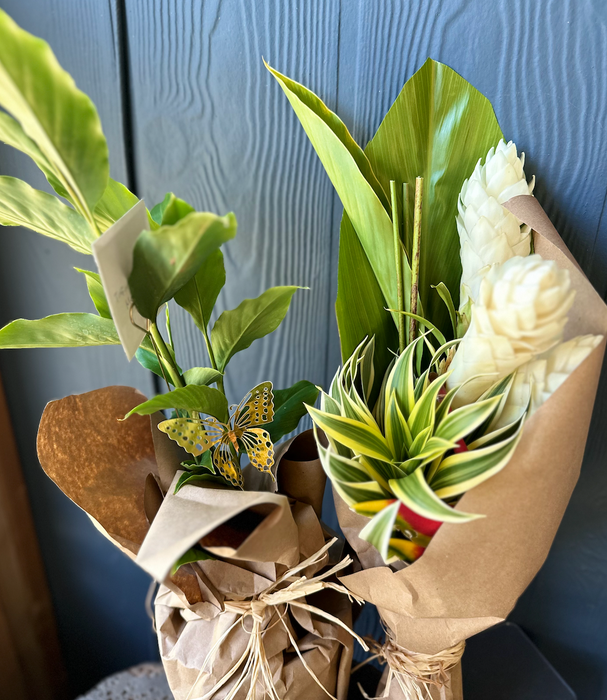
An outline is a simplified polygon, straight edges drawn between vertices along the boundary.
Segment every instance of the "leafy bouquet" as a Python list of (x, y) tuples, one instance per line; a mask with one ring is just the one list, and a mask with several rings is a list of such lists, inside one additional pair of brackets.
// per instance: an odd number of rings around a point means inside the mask
[(386, 641), (374, 650), (388, 664), (382, 683), (384, 698), (461, 698), (460, 658), (468, 637), (504, 619), (544, 561), (580, 470), (605, 344), (607, 310), (534, 197), (515, 145), (504, 141), (490, 103), (454, 71), (430, 59), (405, 85), (364, 152), (353, 140), (344, 124), (309, 90), (270, 68), (301, 122), (343, 203), (336, 310), (343, 362), (318, 409), (310, 407), (322, 464), (332, 483), (340, 525), (359, 558), (363, 569), (342, 579), (349, 589), (377, 606), (386, 628)]
[[(115, 386), (50, 402), (41, 419), (37, 448), (42, 467), (64, 492), (89, 515), (100, 530), (162, 584), (155, 605), (160, 650), (175, 697), (251, 698), (262, 693), (271, 697), (346, 697), (352, 652), (350, 593), (333, 576), (352, 561), (341, 557), (339, 543), (319, 522), (325, 478), (318, 460), (308, 458), (310, 433), (276, 447), (281, 438), (296, 429), (308, 403), (315, 403), (318, 389), (304, 380), (285, 390), (275, 390), (269, 380), (253, 387), (237, 405), (229, 406), (223, 378), (230, 359), (279, 327), (298, 287), (275, 287), (221, 314), (209, 332), (209, 320), (226, 279), (221, 246), (236, 235), (236, 218), (198, 211), (171, 193), (150, 211), (125, 186), (109, 177), (108, 150), (95, 107), (60, 66), (46, 43), (21, 29), (0, 10), (0, 107), (0, 140), (33, 158), (57, 196), (36, 190), (16, 178), (0, 176), (0, 224), (23, 226), (64, 242), (83, 254), (94, 252), (101, 273), (80, 269), (98, 314), (64, 313), (37, 320), (16, 320), (0, 330), (0, 348), (73, 347), (124, 343), (126, 352), (166, 381), (167, 392), (148, 400), (133, 388)], [(184, 307), (205, 338), (210, 366), (181, 370), (172, 338), (168, 301)], [(162, 333), (156, 319), (166, 305), (166, 330)]]

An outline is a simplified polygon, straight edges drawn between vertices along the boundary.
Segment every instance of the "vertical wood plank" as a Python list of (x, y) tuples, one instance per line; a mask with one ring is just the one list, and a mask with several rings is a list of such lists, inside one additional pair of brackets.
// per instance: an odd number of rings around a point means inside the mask
[[(286, 321), (279, 330), (232, 360), (225, 377), (230, 400), (237, 400), (258, 381), (270, 378), (280, 389), (304, 377), (319, 384), (325, 381), (327, 328), (332, 310), (329, 285), (332, 272), (328, 255), (334, 199), (332, 189), (278, 85), (263, 66), (262, 56), (278, 69), (310, 86), (335, 107), (339, 2), (287, 3), (281, 0), (259, 3), (229, 0), (200, 3), (195, 0), (133, 0), (128, 3), (128, 29), (132, 69), (135, 153), (141, 192), (151, 204), (160, 200), (168, 189), (200, 208), (222, 213), (233, 209), (239, 221), (239, 235), (225, 247), (228, 282), (218, 301), (218, 309), (233, 308), (245, 297), (254, 297), (270, 286), (285, 284), (309, 285), (310, 291), (298, 291)], [(202, 338), (184, 314), (176, 309), (173, 324), (179, 362), (185, 367), (208, 363)]]
[[(135, 363), (128, 364), (120, 347), (57, 350), (2, 351), (0, 364), (47, 575), (58, 621), (60, 639), (73, 695), (85, 691), (103, 676), (136, 662), (154, 657), (156, 653), (151, 627), (143, 606), (149, 578), (100, 536), (82, 511), (68, 501), (40, 470), (35, 450), (37, 425), (44, 406), (50, 400), (112, 384), (134, 385), (149, 395), (154, 392), (150, 376)], [(89, 94), (98, 107), (110, 149), (111, 170), (114, 177), (126, 182), (126, 154), (124, 143), (121, 85), (120, 44), (116, 31), (118, 0), (46, 0), (42, 2), (2, 0), (2, 7), (25, 29), (49, 41), (63, 67), (73, 75), (78, 86)], [(83, 280), (73, 267), (95, 269), (92, 258), (78, 254), (61, 244), (26, 230), (7, 228), (1, 231), (3, 248), (0, 263), (1, 324), (18, 317), (35, 318), (63, 311), (94, 311)], [(4, 147), (0, 152), (0, 172), (21, 177), (40, 189), (47, 185), (35, 167), (19, 154)]]

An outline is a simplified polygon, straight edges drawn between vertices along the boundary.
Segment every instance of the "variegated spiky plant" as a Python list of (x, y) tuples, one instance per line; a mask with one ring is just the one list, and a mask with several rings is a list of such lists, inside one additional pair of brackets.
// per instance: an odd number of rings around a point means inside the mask
[[(374, 406), (369, 405), (374, 382), (373, 367), (374, 339), (362, 343), (335, 376), (328, 394), (323, 392), (319, 409), (307, 407), (314, 422), (322, 463), (338, 494), (357, 513), (371, 518), (359, 535), (375, 546), (387, 562), (396, 559), (411, 561), (417, 559), (442, 523), (464, 523), (483, 516), (461, 512), (453, 507), (463, 493), (491, 477), (507, 464), (519, 440), (525, 415), (508, 425), (495, 429), (502, 412), (514, 375), (498, 382), (473, 403), (453, 410), (452, 406), (459, 387), (446, 390), (450, 352), (456, 341), (443, 345), (435, 352), (425, 335), (410, 343), (389, 368)], [(423, 342), (431, 348), (432, 355), (424, 372), (421, 366)], [(325, 447), (318, 429), (322, 430), (329, 440)]]

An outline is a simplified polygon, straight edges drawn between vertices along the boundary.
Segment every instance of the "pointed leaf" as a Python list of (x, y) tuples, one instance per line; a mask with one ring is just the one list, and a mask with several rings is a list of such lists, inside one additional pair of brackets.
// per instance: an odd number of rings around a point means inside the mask
[(166, 409), (181, 409), (193, 412), (202, 413), (213, 416), (223, 423), (227, 422), (228, 416), (228, 405), (226, 397), (217, 389), (206, 386), (189, 385), (157, 396), (139, 405), (126, 414), (125, 419), (134, 414), (143, 415), (150, 415), (158, 411)]
[(225, 284), (226, 276), (222, 250), (218, 249), (207, 257), (196, 274), (175, 296), (176, 303), (187, 311), (201, 331), (206, 330), (219, 293)]
[(203, 560), (212, 560), (216, 558), (201, 548), (196, 547), (188, 550), (177, 560), (171, 569), (170, 576), (175, 575), (181, 566)]
[(281, 390), (274, 390), (274, 416), (272, 421), (267, 427), (270, 437), (275, 444), (285, 435), (296, 429), (301, 419), (306, 413), (306, 405), (313, 405), (316, 401), (319, 391), (318, 387), (305, 380), (301, 380), (289, 388)]
[(77, 347), (120, 344), (113, 321), (93, 314), (83, 313), (62, 313), (35, 320), (18, 319), (10, 323), (0, 330), (0, 348)]
[(456, 442), (473, 432), (479, 426), (490, 418), (501, 401), (502, 396), (497, 396), (492, 398), (481, 401), (456, 409), (447, 415), (436, 428), (435, 435), (451, 441)]
[(91, 254), (91, 244), (97, 237), (84, 218), (73, 209), (65, 205), (55, 197), (44, 192), (36, 190), (17, 178), (0, 176), (0, 224), (7, 226), (24, 226), (44, 235), (65, 243), (80, 253)]
[(33, 140), (44, 155), (55, 175), (81, 213), (91, 213), (106, 188), (109, 175), (108, 149), (97, 112), (91, 100), (77, 89), (71, 76), (62, 69), (47, 43), (21, 29), (4, 11), (0, 11), (0, 105), (16, 118), (29, 138)]
[(152, 219), (159, 225), (172, 225), (189, 214), (195, 211), (194, 207), (170, 192), (166, 194), (162, 202), (154, 206), (150, 213)]
[(162, 226), (154, 231), (143, 231), (137, 240), (133, 255), (133, 267), (129, 280), (129, 285), (133, 299), (138, 310), (144, 317), (154, 321), (160, 306), (171, 298), (188, 282), (192, 279), (204, 261), (221, 245), (236, 235), (236, 219), (232, 213), (222, 218), (210, 213), (193, 212), (172, 225)]
[(99, 315), (104, 318), (110, 319), (112, 318), (111, 314), (105, 293), (99, 274), (91, 271), (84, 270), (79, 268), (75, 268), (78, 272), (82, 273), (85, 277), (89, 294)]
[(245, 299), (239, 306), (232, 310), (223, 312), (215, 323), (211, 333), (211, 342), (215, 353), (218, 369), (223, 372), (227, 364), (235, 354), (249, 347), (254, 341), (267, 335), (275, 330), (283, 320), (289, 308), (293, 295), (300, 288), (295, 286), (272, 287), (255, 299)]
[(394, 503), (386, 507), (374, 516), (366, 526), (359, 532), (359, 537), (373, 545), (377, 549), (385, 561), (388, 557), (388, 550), (400, 504), (397, 500)]
[(108, 184), (96, 206), (94, 212), (94, 217), (98, 227), (102, 233), (108, 229), (134, 206), (139, 202), (138, 198), (132, 193), (121, 183), (109, 178)]
[(187, 385), (208, 386), (220, 380), (223, 376), (221, 372), (212, 368), (202, 367), (195, 367), (184, 372), (183, 377)]

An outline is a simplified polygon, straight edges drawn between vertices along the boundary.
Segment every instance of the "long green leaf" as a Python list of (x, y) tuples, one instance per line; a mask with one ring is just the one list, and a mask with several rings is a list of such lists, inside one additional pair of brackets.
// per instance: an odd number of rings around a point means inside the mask
[(56, 197), (35, 189), (19, 179), (7, 176), (0, 176), (0, 224), (7, 226), (22, 226), (65, 243), (80, 253), (91, 254), (91, 243), (97, 237), (84, 218), (73, 209), (61, 203)]
[[(457, 300), (461, 270), (459, 263), (459, 239), (456, 228), (457, 199), (463, 182), (473, 170), (479, 158), (484, 157), (489, 149), (497, 144), (502, 135), (490, 102), (454, 71), (441, 63), (428, 59), (419, 71), (407, 82), (382, 122), (377, 132), (365, 150), (375, 174), (386, 189), (392, 179), (399, 183), (409, 183), (410, 199), (406, 208), (408, 232), (413, 230), (413, 184), (417, 176), (424, 177), (420, 271), (420, 294), (425, 314), (445, 335), (450, 334), (451, 324), (448, 311), (440, 297), (432, 291), (431, 286), (443, 282)], [(379, 236), (375, 244), (380, 245)]]
[(484, 422), (489, 419), (501, 401), (501, 396), (497, 396), (486, 400), (481, 401), (456, 409), (447, 415), (436, 428), (435, 435), (451, 441), (456, 442), (473, 432), (479, 426)]
[(36, 320), (16, 319), (0, 330), (0, 348), (6, 349), (50, 347), (74, 347), (108, 345), (120, 344), (113, 321), (93, 314), (83, 313), (63, 313)]
[(328, 414), (308, 405), (307, 409), (315, 424), (332, 438), (357, 453), (382, 460), (391, 461), (394, 457), (386, 440), (377, 427), (375, 430), (371, 426), (345, 417)]
[(79, 272), (85, 276), (88, 291), (97, 311), (101, 317), (111, 319), (112, 317), (102, 283), (99, 274), (94, 272), (78, 268), (74, 268)]
[(395, 496), (410, 509), (421, 516), (435, 521), (457, 523), (469, 522), (484, 516), (457, 511), (449, 506), (436, 495), (426, 482), (422, 469), (418, 469), (414, 472), (403, 478), (390, 481), (390, 486)]
[(143, 415), (149, 415), (164, 409), (179, 409), (211, 415), (225, 423), (228, 418), (228, 405), (226, 397), (219, 390), (206, 386), (189, 385), (157, 396), (137, 406), (127, 413), (125, 419), (134, 414)]
[(138, 198), (121, 183), (110, 178), (108, 184), (96, 206), (94, 212), (94, 217), (100, 231), (103, 233), (139, 202)]
[(314, 405), (320, 390), (313, 384), (305, 380), (301, 380), (287, 389), (273, 391), (274, 399), (274, 418), (267, 428), (273, 442), (276, 443), (285, 435), (296, 429), (301, 419), (306, 413), (306, 405)]
[(211, 341), (219, 370), (224, 371), (227, 364), (235, 354), (249, 347), (254, 341), (263, 337), (274, 331), (280, 324), (288, 311), (293, 295), (300, 288), (295, 286), (282, 286), (268, 289), (258, 297), (254, 299), (246, 299), (235, 309), (223, 312), (215, 323), (211, 333)]
[(206, 367), (195, 367), (184, 372), (183, 377), (187, 385), (208, 386), (220, 380), (223, 375), (217, 370)]
[(109, 175), (108, 149), (96, 109), (90, 99), (77, 89), (71, 76), (62, 69), (47, 43), (21, 29), (4, 11), (0, 11), (0, 104), (19, 121), (24, 131), (43, 153), (53, 172), (78, 209), (92, 221), (92, 211), (105, 190)]
[(175, 302), (188, 312), (200, 330), (204, 332), (207, 327), (219, 293), (225, 284), (226, 276), (222, 250), (217, 249), (203, 262), (195, 276), (175, 295)]
[(172, 225), (162, 226), (154, 231), (143, 231), (137, 240), (133, 255), (133, 268), (128, 281), (133, 300), (138, 310), (144, 317), (154, 321), (160, 306), (171, 298), (186, 284), (192, 279), (204, 261), (221, 245), (236, 235), (236, 220), (233, 214), (222, 217), (209, 213), (192, 212)]

